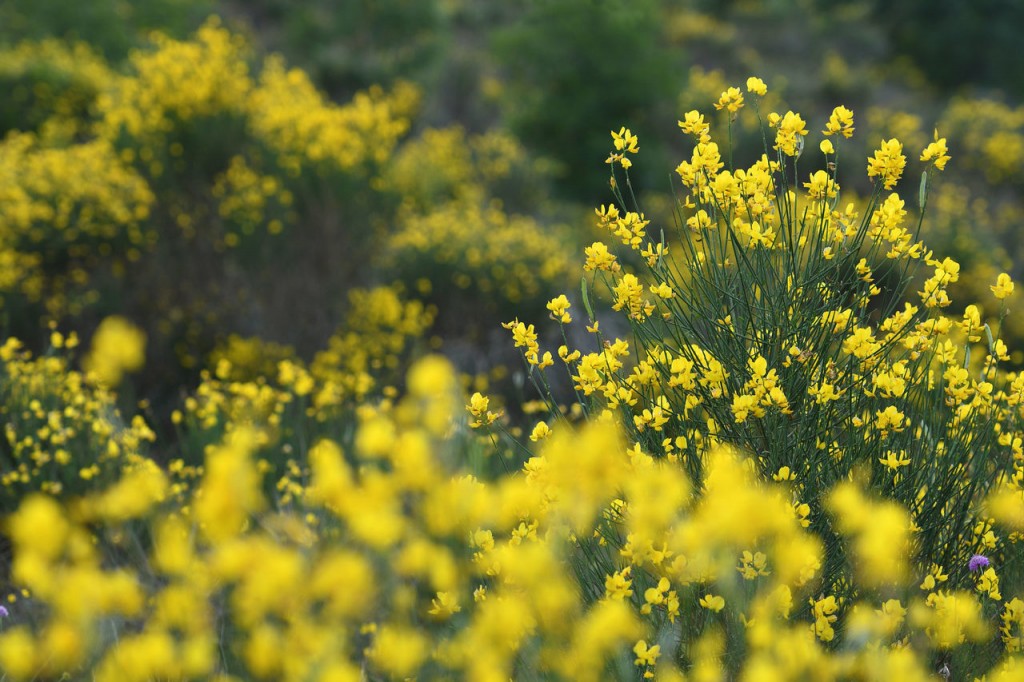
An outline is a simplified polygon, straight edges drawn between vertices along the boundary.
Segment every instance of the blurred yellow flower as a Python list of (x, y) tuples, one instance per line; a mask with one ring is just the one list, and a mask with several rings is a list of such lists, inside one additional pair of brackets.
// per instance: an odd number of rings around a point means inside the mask
[(144, 363), (146, 339), (145, 333), (123, 317), (113, 315), (103, 320), (95, 332), (89, 353), (82, 361), (84, 371), (102, 385), (114, 387), (120, 383), (124, 373), (140, 369)]
[(699, 600), (699, 605), (714, 612), (720, 612), (725, 606), (725, 601), (724, 597), (710, 594), (707, 594)]
[(432, 599), (432, 605), (428, 612), (431, 615), (440, 620), (445, 620), (462, 610), (459, 604), (457, 595), (451, 592), (438, 591), (436, 597)]
[(767, 95), (767, 87), (763, 80), (757, 77), (749, 77), (746, 82), (746, 86), (748, 91), (757, 95), (762, 96)]
[(635, 664), (638, 666), (654, 666), (660, 654), (660, 645), (649, 646), (645, 640), (639, 640), (634, 647), (633, 651), (636, 655)]

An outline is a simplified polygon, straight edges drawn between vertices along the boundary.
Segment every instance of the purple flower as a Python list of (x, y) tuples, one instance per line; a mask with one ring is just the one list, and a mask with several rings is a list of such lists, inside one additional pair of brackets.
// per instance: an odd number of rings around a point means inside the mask
[(983, 555), (979, 554), (974, 554), (969, 561), (968, 568), (972, 573), (988, 567), (990, 564), (989, 559)]
[(8, 617), (9, 616), (9, 612), (7, 608), (1, 605), (0, 606), (0, 618)]

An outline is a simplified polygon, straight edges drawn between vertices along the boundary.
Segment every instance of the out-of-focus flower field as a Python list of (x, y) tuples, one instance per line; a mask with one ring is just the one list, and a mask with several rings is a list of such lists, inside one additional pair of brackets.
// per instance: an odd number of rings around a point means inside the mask
[(912, 30), (882, 2), (823, 0), (730, 3), (572, 0), (515, 4), (389, 0), (218, 3), (211, 0), (87, 3), (11, 0), (0, 16), (0, 680), (587, 680), (1022, 679), (1024, 672), (1024, 327), (1019, 286), (1024, 183), (1024, 91), (1002, 28), (1016, 19), (937, 1), (925, 8), (934, 41), (991, 30), (991, 47), (942, 53)]

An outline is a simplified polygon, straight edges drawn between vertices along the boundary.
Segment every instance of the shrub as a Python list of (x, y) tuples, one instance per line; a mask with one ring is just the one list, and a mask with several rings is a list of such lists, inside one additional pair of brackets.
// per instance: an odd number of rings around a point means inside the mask
[(410, 290), (417, 291), (428, 300), (446, 307), (444, 314), (450, 328), (457, 324), (465, 331), (479, 334), (481, 330), (469, 326), (474, 315), (482, 320), (497, 320), (516, 310), (541, 311), (548, 296), (570, 278), (573, 268), (567, 254), (571, 233), (562, 226), (546, 227), (533, 218), (507, 214), (496, 200), (483, 207), (479, 201), (450, 201), (420, 215), (410, 211), (400, 214), (400, 226), (388, 240), (381, 259), (385, 268), (403, 281)]
[[(72, 369), (67, 353), (78, 346), (77, 336), (53, 332), (52, 339), (56, 349), (53, 355), (36, 357), (24, 349), (16, 339), (9, 338), (0, 350), (0, 400), (6, 426), (0, 468), (0, 488), (3, 492), (1, 509), (5, 514), (13, 511), (19, 500), (33, 492), (42, 492), (58, 499), (68, 500), (116, 481), (126, 469), (149, 466), (148, 448), (155, 435), (141, 417), (126, 417), (119, 411), (114, 390), (120, 382), (100, 381), (98, 375), (89, 376)], [(92, 352), (93, 365), (122, 368), (123, 363), (114, 356), (127, 348), (119, 344), (114, 348), (98, 347)]]
[(18, 309), (18, 300), (44, 304), (50, 316), (77, 315), (93, 301), (95, 291), (90, 280), (101, 268), (121, 274), (128, 263), (137, 260), (154, 245), (156, 236), (148, 221), (155, 198), (145, 180), (119, 160), (115, 150), (106, 141), (98, 140), (62, 148), (47, 148), (31, 133), (10, 135), (0, 145), (0, 246), (7, 264), (0, 291), (9, 311)]
[[(163, 410), (183, 367), (196, 370), (219, 336), (281, 330), (285, 340), (309, 356), (331, 332), (346, 291), (367, 275), (371, 252), (397, 199), (369, 187), (409, 127), (419, 91), (405, 82), (386, 92), (376, 86), (341, 106), (326, 99), (302, 72), (287, 68), (279, 57), (256, 66), (249, 44), (213, 18), (186, 40), (153, 33), (149, 45), (132, 51), (122, 73), (114, 72), (97, 54), (51, 42), (24, 45), (0, 54), (0, 69), (40, 96), (15, 113), (34, 131), (10, 135), (0, 146), (3, 204), (0, 208), (0, 252), (6, 266), (0, 284), (7, 328), (35, 349), (45, 340), (45, 322), (55, 319), (84, 331), (106, 312), (117, 311), (131, 315), (147, 329), (154, 355), (143, 384), (145, 395), (162, 395), (158, 408)], [(295, 298), (316, 299), (305, 317), (295, 317)]]
[(14, 47), (0, 51), (0, 79), (11, 94), (0, 105), (0, 133), (15, 130), (41, 133), (44, 138), (68, 139), (85, 133), (92, 116), (92, 108), (98, 95), (106, 86), (113, 75), (106, 62), (85, 43), (67, 44), (51, 38), (36, 42), (22, 42)]
[[(601, 241), (588, 248), (582, 299), (598, 350), (557, 349), (560, 362), (538, 345), (535, 328), (516, 320), (507, 324), (541, 395), (555, 406), (544, 366), (563, 363), (573, 380), (578, 407), (570, 412), (594, 421), (619, 421), (636, 452), (680, 466), (709, 496), (715, 484), (712, 452), (721, 444), (741, 448), (760, 481), (780, 481), (789, 491), (792, 513), (822, 542), (821, 567), (812, 568), (814, 592), (803, 609), (817, 639), (859, 649), (867, 635), (857, 614), (865, 600), (911, 599), (920, 581), (929, 609), (946, 610), (947, 590), (962, 590), (977, 628), (969, 634), (930, 630), (931, 644), (910, 636), (913, 646), (934, 651), (954, 669), (983, 671), (992, 661), (976, 662), (964, 636), (984, 650), (982, 619), (994, 615), (1002, 599), (996, 578), (979, 579), (969, 561), (975, 554), (995, 555), (1008, 572), (1016, 540), (995, 533), (983, 502), (994, 481), (1016, 476), (1014, 446), (1020, 427), (1020, 377), (1001, 368), (1010, 358), (999, 333), (1013, 285), (1004, 273), (993, 287), (999, 318), (986, 325), (974, 304), (955, 319), (942, 314), (951, 303), (947, 290), (960, 276), (958, 263), (935, 256), (918, 238), (934, 175), (946, 166), (945, 139), (935, 141), (920, 154), (925, 166), (915, 199), (923, 216), (909, 226), (904, 201), (893, 189), (906, 168), (902, 144), (885, 140), (866, 165), (874, 189), (861, 214), (842, 202), (838, 171), (842, 145), (854, 130), (852, 113), (839, 106), (824, 126), (821, 151), (803, 147), (808, 125), (795, 113), (768, 113), (765, 154), (749, 168), (731, 166), (732, 150), (716, 144), (702, 115), (693, 110), (679, 124), (694, 140), (692, 156), (676, 169), (681, 181), (675, 230), (652, 227), (626, 190), (638, 143), (628, 129), (612, 132), (615, 203), (598, 209), (598, 223), (645, 266), (634, 272)], [(606, 575), (646, 575), (645, 584), (705, 583), (710, 591), (705, 608), (721, 609), (714, 594), (731, 590), (725, 569), (702, 565), (693, 577), (665, 558), (675, 554), (689, 568), (693, 555), (666, 536), (637, 531), (605, 537), (624, 557), (606, 566)], [(726, 666), (759, 665), (774, 645), (730, 626), (743, 610), (722, 620)], [(606, 338), (593, 311), (595, 293), (609, 292), (614, 308), (630, 320), (632, 341)], [(566, 429), (559, 411), (534, 430), (534, 437)], [(743, 106), (739, 90), (729, 90), (715, 107)], [(567, 322), (569, 300), (549, 304), (557, 321)], [(741, 560), (740, 573), (758, 574), (759, 561)], [(800, 173), (800, 159), (815, 158), (811, 172)], [(628, 498), (615, 512), (633, 517)], [(683, 641), (701, 630), (683, 626)], [(767, 552), (765, 561), (786, 561)]]

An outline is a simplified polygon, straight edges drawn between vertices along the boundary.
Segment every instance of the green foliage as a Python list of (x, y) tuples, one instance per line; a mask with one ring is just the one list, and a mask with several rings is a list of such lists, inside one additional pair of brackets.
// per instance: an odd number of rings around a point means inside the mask
[[(654, 121), (668, 121), (674, 98), (682, 84), (682, 56), (667, 49), (662, 24), (663, 3), (653, 0), (571, 0), (564, 2), (537, 0), (529, 3), (509, 26), (496, 32), (494, 56), (509, 81), (502, 100), (511, 129), (533, 150), (556, 159), (563, 166), (559, 185), (569, 197), (593, 201), (606, 176), (596, 163), (604, 159), (608, 126), (617, 121), (627, 122), (642, 135), (661, 137)], [(663, 161), (653, 154), (649, 166), (663, 169)], [(656, 187), (664, 186), (663, 176), (657, 174), (650, 185)]]
[(116, 62), (125, 58), (130, 50), (140, 45), (149, 31), (158, 30), (176, 36), (183, 36), (195, 28), (202, 19), (214, 9), (214, 0), (147, 0), (143, 2), (124, 2), (117, 0), (91, 0), (87, 2), (76, 2), (72, 0), (9, 0), (0, 5), (0, 45), (52, 37), (85, 42), (109, 59)]
[(1024, 97), (1024, 53), (1020, 49), (1020, 28), (1024, 23), (1024, 4), (1002, 0), (977, 0), (970, 2), (955, 0), (912, 0), (897, 3), (875, 0), (871, 4), (875, 19), (887, 29), (897, 50), (910, 56), (933, 83), (947, 89), (978, 87), (998, 88)]
[(446, 18), (439, 0), (349, 0), (339, 3), (326, 0), (306, 0), (299, 2), (284, 0), (257, 0), (239, 4), (240, 14), (249, 20), (268, 48), (281, 51), (295, 64), (306, 70), (317, 85), (335, 96), (344, 96), (376, 84), (388, 84), (399, 78), (422, 80), (430, 74), (445, 44)]

